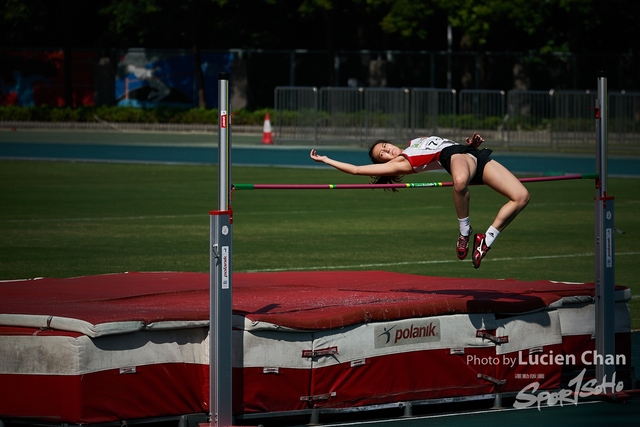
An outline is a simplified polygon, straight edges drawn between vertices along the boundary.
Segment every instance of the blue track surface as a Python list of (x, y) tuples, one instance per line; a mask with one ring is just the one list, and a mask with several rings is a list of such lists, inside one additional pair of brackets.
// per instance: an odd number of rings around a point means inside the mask
[[(210, 146), (171, 145), (143, 145), (63, 143), (11, 142), (0, 142), (0, 158), (13, 159), (124, 162), (146, 163), (150, 162), (190, 164), (218, 164), (218, 148)], [(560, 155), (542, 155), (502, 153), (495, 151), (492, 157), (516, 173), (527, 174), (540, 174), (591, 173), (595, 172), (595, 157)], [(309, 148), (250, 145), (232, 147), (232, 164), (237, 165), (303, 167), (316, 167), (319, 165), (309, 160)], [(609, 176), (640, 177), (640, 158), (609, 158)], [(365, 150), (326, 148), (319, 148), (320, 153), (342, 161), (357, 164), (368, 164), (369, 160)]]

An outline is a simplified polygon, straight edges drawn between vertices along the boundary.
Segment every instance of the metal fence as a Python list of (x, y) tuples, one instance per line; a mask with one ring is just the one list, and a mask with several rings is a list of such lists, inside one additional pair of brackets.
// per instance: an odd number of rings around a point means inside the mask
[(318, 90), (314, 87), (289, 87), (285, 88), (276, 88), (275, 92), (273, 125), (276, 138), (281, 142), (285, 140), (317, 143), (319, 123), (318, 100)]
[[(400, 89), (326, 87), (318, 89), (314, 87), (279, 87), (275, 89), (274, 134), (276, 143), (351, 144), (363, 145), (377, 139), (406, 140), (422, 135), (436, 135), (458, 140), (477, 132), (482, 134), (488, 146), (496, 146), (508, 150), (537, 150), (557, 152), (591, 152), (595, 145), (595, 106), (596, 94), (588, 91), (527, 91), (453, 90), (424, 88)], [(640, 154), (640, 93), (609, 93), (609, 150), (611, 154)]]
[(506, 95), (504, 91), (494, 90), (462, 90), (459, 94), (459, 99), (457, 135), (459, 136), (466, 135), (471, 136), (474, 132), (478, 132), (482, 134), (486, 141), (504, 141), (504, 123), (507, 118), (506, 113)]
[(320, 89), (319, 104), (319, 108), (321, 119), (321, 132), (316, 137), (316, 139), (323, 142), (344, 141), (358, 141), (364, 137), (363, 130), (367, 127), (365, 126), (364, 105), (364, 90), (361, 88), (355, 90), (348, 88), (330, 87)]
[(456, 128), (457, 130), (457, 98), (456, 91), (451, 89), (414, 88), (411, 92), (411, 133), (410, 137), (414, 135), (437, 135), (445, 138), (454, 139), (457, 137)]
[(364, 90), (365, 138), (368, 140), (375, 139), (408, 138), (407, 131), (409, 129), (410, 117), (410, 91), (407, 89), (394, 89), (372, 88)]

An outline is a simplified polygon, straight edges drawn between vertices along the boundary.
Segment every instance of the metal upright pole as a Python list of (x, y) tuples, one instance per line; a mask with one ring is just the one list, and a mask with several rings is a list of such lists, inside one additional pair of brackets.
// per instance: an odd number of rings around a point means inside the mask
[[(607, 195), (607, 187), (608, 131), (607, 127), (608, 115), (608, 97), (606, 72), (598, 71), (598, 97), (596, 101), (596, 165), (599, 178), (596, 185), (595, 208), (595, 297), (596, 323), (595, 327), (596, 353), (598, 357), (593, 359), (596, 366), (596, 378), (601, 385), (605, 381), (611, 382), (615, 371), (615, 365), (605, 363), (609, 360), (615, 360), (615, 315), (614, 308), (615, 300), (614, 245), (614, 197)], [(614, 390), (605, 390), (606, 393)]]
[(231, 260), (232, 246), (232, 213), (230, 203), (230, 149), (229, 78), (227, 73), (218, 73), (219, 101), (219, 173), (218, 210), (210, 212), (210, 320), (209, 349), (210, 389), (209, 393), (210, 415), (210, 426), (223, 427), (232, 426), (232, 268)]

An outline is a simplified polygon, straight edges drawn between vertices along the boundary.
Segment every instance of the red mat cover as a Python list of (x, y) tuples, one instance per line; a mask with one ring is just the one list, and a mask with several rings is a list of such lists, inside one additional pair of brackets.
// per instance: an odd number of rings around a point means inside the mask
[[(593, 318), (593, 283), (570, 284), (547, 281), (526, 282), (511, 280), (442, 278), (378, 271), (239, 273), (233, 274), (234, 354), (234, 413), (289, 411), (314, 407), (344, 407), (517, 390), (538, 377), (544, 389), (558, 386), (562, 368), (546, 367), (527, 368), (489, 365), (473, 362), (526, 350), (544, 354), (580, 351), (593, 345), (591, 328), (580, 325)], [(0, 282), (0, 415), (72, 423), (101, 422), (208, 411), (208, 365), (209, 273), (129, 273), (69, 278)], [(477, 333), (510, 338), (509, 343), (497, 343)], [(623, 312), (620, 330), (628, 331), (628, 321)], [(568, 304), (582, 308), (562, 314)], [(423, 339), (412, 338), (419, 329)]]
[[(570, 284), (547, 281), (528, 282), (509, 280), (432, 277), (380, 271), (332, 271), (323, 272), (235, 273), (233, 277), (233, 312), (253, 321), (265, 321), (284, 327), (305, 330), (329, 329), (366, 322), (462, 313), (523, 313), (545, 308), (567, 296), (594, 297), (593, 283)], [(14, 322), (26, 326), (49, 327), (56, 318), (77, 319), (93, 327), (90, 336), (135, 330), (161, 322), (207, 321), (209, 314), (208, 301), (209, 275), (201, 273), (127, 273), (61, 279), (47, 278), (37, 280), (0, 282), (0, 319), (4, 325), (13, 314), (23, 318)], [(120, 322), (121, 330), (113, 331), (106, 326)], [(62, 329), (75, 327), (66, 323)]]

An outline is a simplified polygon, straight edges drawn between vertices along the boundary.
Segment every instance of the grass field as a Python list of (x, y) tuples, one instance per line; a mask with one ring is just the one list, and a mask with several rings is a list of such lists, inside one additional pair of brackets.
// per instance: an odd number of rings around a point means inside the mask
[[(478, 271), (468, 261), (458, 261), (453, 251), (458, 231), (450, 188), (408, 189), (395, 193), (373, 190), (289, 191), (234, 191), (233, 266), (235, 271), (265, 271), (335, 269), (376, 269), (437, 276), (507, 278), (527, 280), (594, 281), (594, 184), (591, 179), (527, 184), (532, 197), (530, 205), (500, 237)], [(217, 167), (94, 163), (0, 161), (0, 280), (40, 277), (62, 277), (130, 271), (208, 271), (209, 211), (217, 208)], [(609, 194), (615, 195), (616, 226), (626, 234), (616, 234), (616, 282), (632, 288), (632, 327), (640, 329), (640, 284), (634, 266), (640, 252), (638, 241), (640, 197), (637, 179), (609, 179)], [(362, 183), (366, 180), (323, 169), (255, 168), (234, 167), (233, 180), (238, 183)], [(484, 232), (504, 199), (485, 187), (472, 187), (471, 219), (476, 232)], [(449, 176), (441, 174), (411, 176), (413, 181), (449, 181)]]

